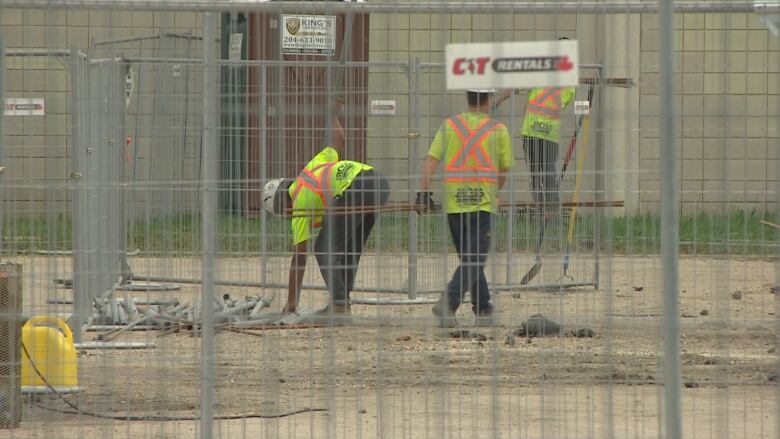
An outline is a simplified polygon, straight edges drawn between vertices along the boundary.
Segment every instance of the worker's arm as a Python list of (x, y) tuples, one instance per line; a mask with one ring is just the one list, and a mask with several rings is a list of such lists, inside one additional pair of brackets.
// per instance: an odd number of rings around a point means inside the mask
[(503, 169), (498, 171), (498, 188), (499, 190), (503, 188), (506, 182), (509, 169)]
[(345, 132), (340, 120), (344, 103), (344, 98), (338, 97), (331, 106), (331, 127), (327, 141), (328, 145), (334, 148), (338, 153), (340, 158), (343, 156), (345, 148)]
[(290, 265), (287, 303), (282, 312), (289, 313), (296, 312), (298, 299), (304, 276), (307, 259), (307, 240), (295, 245)]
[(431, 156), (427, 156), (421, 170), (421, 178), (419, 191), (426, 192), (430, 191), (432, 176), (434, 175), (439, 162), (440, 161)]

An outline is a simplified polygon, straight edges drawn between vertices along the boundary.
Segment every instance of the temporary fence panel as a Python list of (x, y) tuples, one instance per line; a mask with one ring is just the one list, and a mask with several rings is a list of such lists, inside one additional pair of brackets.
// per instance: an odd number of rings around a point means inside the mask
[[(0, 160), (2, 257), (22, 265), (25, 294), (22, 315), (47, 314), (67, 319), (77, 336), (79, 393), (24, 395), (22, 421), (10, 437), (531, 437), (774, 437), (778, 436), (777, 282), (777, 122), (780, 43), (760, 19), (780, 12), (780, 3), (704, 2), (649, 3), (381, 2), (7, 1), (0, 13), (6, 53), (2, 60), (5, 105)], [(447, 118), (469, 110), (465, 92), (446, 88), (445, 44), (469, 42), (552, 41), (564, 36), (577, 41), (580, 83), (562, 114), (557, 157), (552, 161), (561, 202), (550, 210), (534, 202), (523, 130), (530, 84), (523, 84), (490, 114), (508, 128), (514, 160), (492, 221), (485, 273), (495, 310), (493, 323), (474, 320), (469, 293), (446, 328), (431, 312), (461, 263), (444, 206), (443, 162), (439, 163), (432, 187), (436, 210), (417, 214), (423, 164), (439, 127)], [(294, 256), (291, 217), (265, 211), (262, 187), (273, 178), (297, 178), (302, 167), (325, 146), (334, 146), (336, 117), (345, 128), (345, 148), (339, 158), (367, 163), (389, 181), (389, 201), (359, 219), (375, 222), (360, 257), (341, 255), (353, 268), (350, 323), (342, 327), (314, 312), (332, 304), (324, 278), (334, 272), (312, 235), (297, 314), (284, 313)], [(337, 201), (325, 221), (344, 219)], [(39, 97), (45, 97), (45, 115), (34, 115)]]

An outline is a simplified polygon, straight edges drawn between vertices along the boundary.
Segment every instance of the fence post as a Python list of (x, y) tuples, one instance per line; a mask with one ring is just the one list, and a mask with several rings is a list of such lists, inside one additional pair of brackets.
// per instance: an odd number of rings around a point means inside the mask
[(665, 435), (666, 439), (678, 439), (682, 437), (681, 401), (680, 334), (680, 325), (678, 275), (679, 263), (678, 259), (679, 223), (676, 166), (674, 85), (674, 43), (673, 0), (659, 0), (660, 64), (661, 138), (661, 233), (662, 282), (664, 294), (664, 330), (664, 415)]
[(214, 315), (213, 298), (215, 294), (216, 236), (218, 160), (218, 143), (216, 122), (218, 113), (216, 96), (217, 74), (215, 62), (216, 15), (206, 11), (203, 20), (203, 82), (203, 119), (202, 138), (203, 150), (202, 173), (202, 269), (203, 285), (201, 296), (201, 439), (211, 439), (213, 432), (213, 394), (214, 334), (213, 321)]

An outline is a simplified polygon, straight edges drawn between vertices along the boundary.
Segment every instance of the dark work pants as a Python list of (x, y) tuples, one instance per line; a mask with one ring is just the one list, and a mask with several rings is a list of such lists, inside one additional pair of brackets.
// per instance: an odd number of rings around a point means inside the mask
[(559, 147), (558, 143), (543, 139), (528, 137), (523, 137), (523, 145), (526, 161), (529, 167), (532, 197), (535, 202), (546, 202), (544, 210), (549, 212), (557, 210), (559, 201), (559, 182), (556, 167)]
[[(376, 220), (376, 213), (345, 213), (335, 212), (326, 214), (320, 231), (315, 243), (315, 255), (326, 285), (330, 293), (332, 302), (337, 305), (349, 304), (349, 294), (354, 287), (355, 278), (363, 248), (369, 237)], [(390, 192), (388, 180), (373, 170), (365, 170), (356, 176), (349, 188), (329, 206), (338, 210), (368, 208), (384, 205), (388, 200)]]
[(490, 314), (492, 310), (491, 299), (486, 278), (484, 272), (484, 268), (490, 245), (491, 235), (492, 215), (488, 212), (481, 211), (477, 212), (447, 215), (450, 230), (454, 245), (459, 255), (460, 264), (454, 273), (447, 287), (448, 305), (453, 310), (457, 310), (462, 301), (465, 292), (470, 290), (473, 309), (477, 314)]

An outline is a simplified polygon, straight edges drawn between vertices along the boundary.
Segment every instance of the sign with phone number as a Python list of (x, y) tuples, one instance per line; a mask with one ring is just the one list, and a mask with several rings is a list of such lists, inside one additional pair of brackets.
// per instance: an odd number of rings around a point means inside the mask
[(281, 53), (286, 54), (301, 54), (331, 56), (335, 55), (336, 39), (336, 16), (312, 15), (282, 15), (281, 38)]

